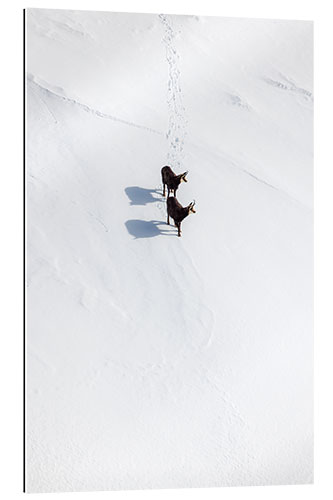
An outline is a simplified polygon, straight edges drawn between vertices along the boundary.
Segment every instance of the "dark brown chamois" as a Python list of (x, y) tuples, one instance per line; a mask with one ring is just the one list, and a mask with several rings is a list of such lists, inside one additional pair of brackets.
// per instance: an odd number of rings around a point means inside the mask
[(178, 229), (178, 236), (181, 237), (181, 222), (191, 213), (197, 213), (194, 209), (195, 201), (191, 202), (188, 206), (184, 207), (181, 205), (175, 197), (167, 197), (167, 223), (170, 224), (169, 217), (173, 218), (175, 225)]
[(170, 166), (165, 166), (161, 169), (163, 188), (163, 196), (165, 196), (165, 186), (167, 186), (168, 190), (168, 198), (171, 191), (173, 191), (174, 196), (176, 196), (176, 192), (181, 182), (187, 182), (186, 175), (187, 177), (188, 171), (185, 172), (181, 174), (177, 175), (173, 172)]

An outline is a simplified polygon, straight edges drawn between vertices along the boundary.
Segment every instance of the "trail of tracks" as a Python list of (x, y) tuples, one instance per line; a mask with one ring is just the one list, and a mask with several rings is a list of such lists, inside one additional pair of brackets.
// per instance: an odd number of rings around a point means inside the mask
[[(168, 143), (168, 153), (167, 160), (169, 165), (177, 172), (184, 170), (184, 146), (187, 134), (187, 120), (185, 107), (183, 103), (183, 95), (181, 85), (181, 74), (179, 65), (180, 55), (177, 50), (175, 41), (179, 31), (175, 30), (173, 26), (172, 16), (161, 14), (159, 18), (165, 30), (162, 41), (165, 47), (166, 62), (168, 67), (167, 100), (169, 119), (168, 130), (166, 136)], [(204, 283), (187, 249), (183, 244), (176, 252), (172, 247), (173, 261), (173, 268), (177, 270), (175, 274), (183, 276), (182, 280), (186, 283), (187, 295), (182, 297), (182, 307), (185, 311), (189, 307), (189, 303), (196, 304), (197, 314), (192, 319), (193, 323), (190, 328), (191, 334), (189, 338), (189, 343), (195, 350), (209, 347), (212, 341), (214, 326), (214, 315), (204, 300)], [(165, 204), (158, 203), (158, 207), (161, 211), (165, 211)], [(182, 250), (183, 255), (180, 261), (180, 254)]]
[(181, 76), (179, 66), (179, 61), (180, 57), (175, 44), (175, 40), (177, 32), (173, 29), (172, 22), (168, 16), (161, 14), (159, 18), (165, 28), (165, 33), (162, 41), (165, 47), (169, 78), (168, 79), (167, 102), (169, 113), (169, 124), (166, 136), (168, 143), (168, 163), (177, 170), (181, 168), (184, 157), (184, 145), (187, 133), (187, 122), (181, 87)]

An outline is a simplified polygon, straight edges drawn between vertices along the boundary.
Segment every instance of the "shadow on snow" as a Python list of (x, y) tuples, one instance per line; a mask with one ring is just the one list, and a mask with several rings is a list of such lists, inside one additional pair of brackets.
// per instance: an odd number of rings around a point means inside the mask
[(135, 219), (133, 220), (129, 220), (124, 223), (128, 232), (131, 235), (136, 239), (143, 238), (149, 238), (161, 235), (170, 235), (168, 236), (176, 235), (176, 233), (166, 230), (160, 229), (159, 225), (160, 226), (168, 226), (166, 222), (156, 221), (157, 220), (147, 221)]
[(130, 205), (147, 205), (145, 204), (156, 202), (162, 200), (158, 197), (152, 195), (156, 194), (160, 194), (159, 190), (155, 189), (149, 189), (143, 188), (136, 186), (131, 186), (126, 188), (125, 187), (125, 192), (128, 197), (130, 201)]

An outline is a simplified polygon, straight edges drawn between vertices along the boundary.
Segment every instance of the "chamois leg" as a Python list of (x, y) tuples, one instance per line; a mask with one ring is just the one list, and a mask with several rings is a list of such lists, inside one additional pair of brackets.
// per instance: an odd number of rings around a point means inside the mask
[(169, 215), (169, 211), (167, 214), (167, 224), (170, 225)]
[(165, 185), (163, 182), (163, 197), (165, 197)]
[(177, 224), (178, 230), (178, 237), (181, 237), (181, 223), (179, 223)]

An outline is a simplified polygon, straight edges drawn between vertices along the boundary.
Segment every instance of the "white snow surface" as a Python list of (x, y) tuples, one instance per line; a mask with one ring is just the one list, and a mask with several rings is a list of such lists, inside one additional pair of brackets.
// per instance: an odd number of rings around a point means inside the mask
[[(312, 22), (28, 9), (27, 14), (27, 370), (26, 470), (28, 492), (287, 484), (310, 483), (313, 479), (312, 380), (312, 162), (313, 151)], [(197, 212), (184, 220), (182, 238), (178, 238), (175, 226), (166, 226), (166, 203), (161, 194), (160, 168), (169, 163), (178, 173), (189, 169), (188, 183), (180, 186), (177, 195), (183, 206), (195, 199)]]

